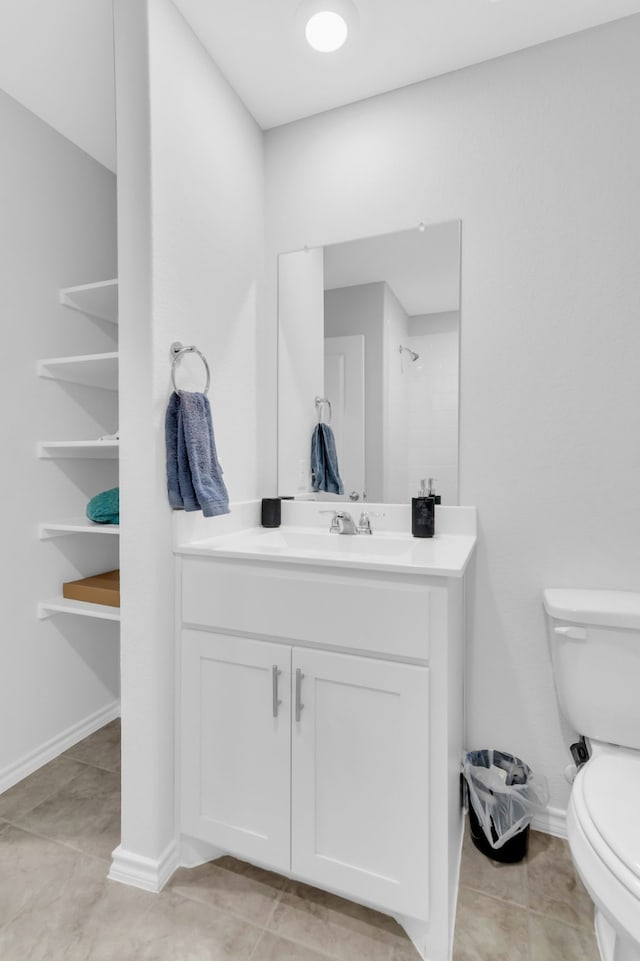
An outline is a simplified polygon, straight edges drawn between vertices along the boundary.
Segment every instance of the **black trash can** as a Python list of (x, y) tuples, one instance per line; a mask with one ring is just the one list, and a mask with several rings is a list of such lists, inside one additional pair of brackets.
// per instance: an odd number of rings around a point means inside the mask
[[(469, 819), (471, 840), (476, 848), (489, 858), (495, 861), (503, 863), (515, 863), (521, 861), (528, 853), (530, 826), (526, 825), (519, 833), (498, 848), (494, 848), (489, 842), (474, 810), (473, 805), (469, 800)], [(492, 821), (491, 826), (492, 840), (498, 841), (498, 836)]]
[(471, 839), (475, 847), (490, 859), (503, 863), (515, 863), (522, 860), (528, 852), (530, 823), (534, 813), (547, 802), (548, 794), (545, 778), (534, 776), (530, 768), (519, 757), (492, 749), (468, 752), (464, 757), (463, 769), (467, 790)]

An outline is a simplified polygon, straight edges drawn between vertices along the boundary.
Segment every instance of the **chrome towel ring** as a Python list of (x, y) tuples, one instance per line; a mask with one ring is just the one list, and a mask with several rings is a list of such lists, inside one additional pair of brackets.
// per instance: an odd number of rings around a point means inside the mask
[(315, 403), (318, 420), (318, 423), (322, 423), (323, 419), (324, 405), (328, 406), (329, 416), (329, 421), (326, 423), (330, 423), (332, 418), (332, 412), (331, 403), (328, 398), (322, 398), (316, 395), (315, 399)]
[(178, 362), (185, 353), (195, 353), (200, 357), (204, 365), (206, 373), (206, 383), (204, 389), (204, 394), (208, 393), (210, 385), (210, 369), (207, 360), (200, 350), (195, 345), (185, 346), (180, 342), (176, 341), (171, 346), (171, 354), (172, 358), (171, 369), (171, 378), (174, 391), (179, 393), (175, 379), (175, 370)]

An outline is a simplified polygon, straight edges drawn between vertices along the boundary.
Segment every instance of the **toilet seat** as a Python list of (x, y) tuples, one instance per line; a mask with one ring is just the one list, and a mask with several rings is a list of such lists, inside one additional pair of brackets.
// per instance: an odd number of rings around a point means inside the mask
[(640, 943), (640, 757), (617, 748), (594, 757), (581, 769), (573, 785), (567, 816), (567, 828), (570, 847), (578, 870), (596, 905), (636, 943)]

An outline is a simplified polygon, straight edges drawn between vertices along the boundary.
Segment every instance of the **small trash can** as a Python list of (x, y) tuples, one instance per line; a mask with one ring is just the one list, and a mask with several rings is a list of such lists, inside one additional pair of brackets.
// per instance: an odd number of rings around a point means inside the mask
[(516, 756), (492, 749), (467, 752), (463, 762), (463, 773), (467, 787), (471, 839), (476, 848), (493, 860), (505, 863), (516, 863), (527, 855), (531, 819), (548, 801), (548, 790), (545, 777), (534, 775), (529, 766)]

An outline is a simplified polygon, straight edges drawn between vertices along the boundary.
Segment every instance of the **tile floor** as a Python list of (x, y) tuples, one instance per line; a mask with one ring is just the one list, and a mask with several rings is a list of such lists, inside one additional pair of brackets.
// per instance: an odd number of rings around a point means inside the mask
[[(106, 880), (110, 853), (119, 841), (119, 725), (116, 720), (0, 796), (0, 961), (328, 961), (419, 961), (417, 954), (399, 926), (389, 917), (228, 857), (192, 870), (180, 869), (159, 896)], [(465, 839), (453, 961), (599, 961), (593, 933), (592, 906), (574, 872), (565, 842), (532, 832), (529, 857), (518, 865), (499, 865), (486, 859)]]

